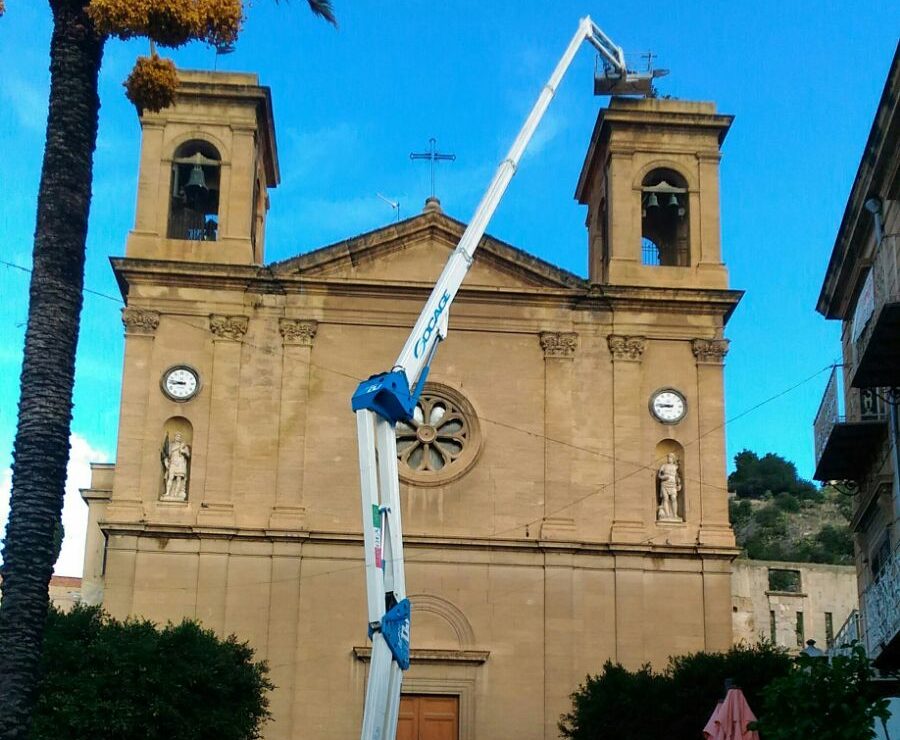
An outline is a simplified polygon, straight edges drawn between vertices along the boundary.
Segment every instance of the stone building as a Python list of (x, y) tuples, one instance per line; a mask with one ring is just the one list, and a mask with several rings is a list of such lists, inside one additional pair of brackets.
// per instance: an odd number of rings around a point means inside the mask
[(738, 559), (733, 564), (732, 582), (733, 612), (733, 639), (735, 643), (753, 644), (763, 639), (796, 653), (805, 647), (807, 640), (815, 640), (818, 647), (824, 649), (835, 644), (835, 637), (857, 611), (856, 570), (851, 566)]
[[(79, 577), (56, 575), (52, 575), (48, 587), (49, 598), (51, 605), (60, 610), (65, 612), (70, 610), (74, 605), (81, 602), (81, 587), (82, 579)], [(0, 583), (2, 583), (2, 577), (0, 577)]]
[(842, 363), (829, 380), (814, 424), (818, 480), (831, 481), (855, 496), (851, 525), (854, 532), (861, 621), (850, 624), (850, 637), (861, 638), (877, 667), (900, 669), (900, 528), (896, 525), (900, 512), (900, 426), (897, 419), (900, 383), (900, 49), (898, 45), (837, 235), (816, 309), (829, 319), (842, 321)]
[[(412, 665), (404, 680), (401, 737), (554, 739), (571, 690), (609, 657), (632, 667), (689, 651), (726, 649), (732, 642), (730, 563), (737, 551), (728, 521), (723, 428), (724, 326), (742, 295), (729, 289), (719, 243), (719, 150), (732, 120), (707, 102), (614, 99), (599, 115), (575, 195), (587, 208), (587, 279), (568, 272), (487, 235), (451, 312), (449, 339), (439, 351), (413, 423), (398, 426), (408, 587), (412, 604)], [(463, 228), (432, 199), (420, 215), (353, 238), (268, 265), (263, 255), (268, 191), (279, 183), (279, 168), (269, 91), (247, 74), (183, 72), (175, 106), (141, 118), (143, 137), (135, 225), (113, 267), (127, 305), (121, 414), (115, 465), (95, 465), (93, 486), (83, 493), (91, 511), (83, 590), (117, 616), (135, 614), (161, 621), (189, 617), (249, 641), (271, 665), (273, 721), (266, 738), (347, 738), (358, 732), (368, 663), (356, 435), (349, 400), (360, 378), (389, 367)]]

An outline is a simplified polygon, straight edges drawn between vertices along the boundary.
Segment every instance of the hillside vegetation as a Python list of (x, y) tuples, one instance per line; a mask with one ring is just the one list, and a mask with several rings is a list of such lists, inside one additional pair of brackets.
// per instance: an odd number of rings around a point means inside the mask
[(779, 455), (769, 453), (761, 457), (748, 449), (735, 456), (735, 471), (728, 477), (729, 489), (737, 495), (729, 501), (729, 513), (738, 544), (749, 558), (757, 559), (850, 565), (854, 562), (852, 537), (848, 526), (852, 499), (827, 486), (820, 488), (813, 483), (798, 477), (796, 466)]

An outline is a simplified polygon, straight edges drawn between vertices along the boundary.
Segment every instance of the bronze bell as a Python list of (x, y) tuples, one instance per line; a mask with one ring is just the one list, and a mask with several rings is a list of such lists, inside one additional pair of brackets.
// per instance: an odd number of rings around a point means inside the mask
[(652, 192), (647, 196), (646, 203), (646, 208), (655, 208), (659, 206), (659, 205), (656, 193)]
[(679, 205), (678, 197), (675, 193), (671, 193), (669, 197), (667, 205), (670, 207), (678, 207)]
[(197, 209), (204, 205), (209, 191), (201, 165), (195, 164), (192, 168), (189, 178), (184, 187), (184, 191), (187, 203), (192, 208)]

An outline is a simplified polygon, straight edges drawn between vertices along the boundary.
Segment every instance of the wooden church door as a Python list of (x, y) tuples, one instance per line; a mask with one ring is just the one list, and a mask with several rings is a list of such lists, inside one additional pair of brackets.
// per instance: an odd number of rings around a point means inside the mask
[(458, 740), (459, 732), (459, 697), (455, 696), (403, 694), (401, 699), (396, 740)]

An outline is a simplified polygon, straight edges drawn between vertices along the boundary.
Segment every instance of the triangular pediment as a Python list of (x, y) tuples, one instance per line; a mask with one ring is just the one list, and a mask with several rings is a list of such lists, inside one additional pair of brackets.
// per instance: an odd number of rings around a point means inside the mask
[[(465, 229), (464, 224), (438, 211), (424, 214), (270, 265), (275, 273), (296, 275), (312, 279), (410, 284), (434, 284), (451, 252), (455, 249)], [(587, 282), (582, 278), (485, 234), (475, 254), (475, 261), (465, 279), (467, 287), (575, 289), (587, 287)]]

